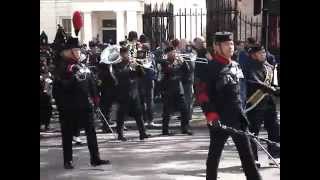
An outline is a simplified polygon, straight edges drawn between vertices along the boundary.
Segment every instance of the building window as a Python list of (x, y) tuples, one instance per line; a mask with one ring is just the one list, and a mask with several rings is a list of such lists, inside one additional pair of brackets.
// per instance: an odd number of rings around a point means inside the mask
[(113, 20), (109, 19), (107, 20), (103, 20), (102, 23), (102, 27), (105, 28), (116, 28), (116, 20)]
[(65, 31), (65, 33), (69, 36), (73, 35), (72, 34), (71, 25), (71, 19), (62, 19), (62, 25)]

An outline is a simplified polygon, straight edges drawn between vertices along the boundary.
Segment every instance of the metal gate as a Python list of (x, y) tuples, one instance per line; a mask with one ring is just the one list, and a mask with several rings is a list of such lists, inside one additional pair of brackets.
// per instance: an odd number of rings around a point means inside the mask
[[(211, 44), (213, 35), (216, 31), (229, 31), (234, 33), (234, 41), (244, 41), (250, 37), (256, 38), (257, 42), (261, 42), (262, 26), (262, 15), (250, 16), (238, 9), (238, 0), (213, 0), (208, 2), (207, 7), (211, 7), (209, 9), (195, 8), (188, 8), (180, 9), (176, 12), (174, 12), (172, 3), (158, 5), (144, 4), (143, 27), (143, 32), (151, 41), (153, 47), (159, 45), (163, 42), (170, 39), (176, 38), (180, 39), (185, 38), (191, 40), (197, 37), (206, 35), (208, 44)], [(280, 28), (278, 24), (280, 18), (275, 19), (277, 20), (271, 22), (268, 30), (270, 35), (268, 40), (274, 49), (279, 47), (279, 35)]]
[(159, 45), (163, 42), (167, 40), (172, 38), (174, 36), (173, 31), (173, 25), (174, 27), (173, 18), (173, 6), (170, 2), (169, 4), (165, 6), (162, 3), (159, 8), (157, 4), (153, 7), (153, 9), (151, 4), (145, 4), (144, 6), (143, 23), (143, 32), (150, 40), (153, 48)]

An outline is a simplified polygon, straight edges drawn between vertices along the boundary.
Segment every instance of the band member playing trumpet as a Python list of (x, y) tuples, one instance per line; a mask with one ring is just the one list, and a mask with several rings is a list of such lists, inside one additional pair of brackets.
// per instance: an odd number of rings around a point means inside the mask
[(185, 100), (182, 82), (182, 76), (190, 71), (189, 65), (180, 57), (176, 56), (176, 52), (173, 47), (169, 47), (164, 50), (168, 58), (163, 62), (163, 78), (161, 83), (163, 90), (163, 116), (162, 135), (169, 135), (169, 126), (170, 114), (175, 110), (174, 107), (177, 107), (181, 114), (181, 128), (182, 134), (192, 135), (192, 133), (189, 129), (189, 122), (190, 118)]
[(146, 134), (144, 123), (142, 117), (142, 111), (141, 104), (138, 91), (138, 83), (137, 79), (145, 74), (142, 68), (143, 67), (138, 65), (136, 61), (130, 61), (129, 56), (129, 52), (127, 47), (122, 47), (120, 50), (121, 62), (114, 65), (115, 69), (115, 75), (118, 80), (118, 84), (117, 88), (118, 96), (117, 98), (119, 105), (117, 112), (117, 127), (118, 139), (122, 141), (127, 141), (123, 134), (124, 122), (126, 116), (129, 115), (133, 116), (136, 121), (138, 128), (140, 136), (140, 140), (142, 140), (149, 137), (151, 135)]
[(139, 93), (142, 107), (143, 111), (143, 118), (144, 122), (148, 124), (148, 127), (152, 127), (154, 125), (153, 120), (153, 106), (155, 79), (156, 81), (156, 65), (154, 59), (152, 55), (149, 51), (149, 47), (145, 45), (147, 43), (144, 43), (141, 50), (138, 50), (137, 54), (138, 56), (137, 58), (141, 59), (144, 64), (145, 68), (144, 67), (145, 75), (141, 78), (139, 80), (139, 84), (138, 82), (139, 88)]
[[(275, 142), (280, 142), (280, 126), (277, 120), (276, 104), (274, 100), (273, 95), (278, 96), (280, 95), (280, 89), (272, 84), (273, 80), (273, 69), (275, 68), (266, 61), (266, 51), (262, 46), (258, 45), (254, 45), (248, 49), (249, 57), (247, 64), (244, 67), (244, 73), (247, 84), (247, 114), (250, 124), (249, 129), (258, 137), (262, 122), (264, 126), (268, 133), (268, 139)], [(280, 148), (268, 144), (268, 150), (271, 155), (280, 163)], [(253, 152), (255, 156), (256, 163), (259, 167), (257, 148), (256, 144), (252, 143)], [(274, 163), (270, 160), (270, 164)]]

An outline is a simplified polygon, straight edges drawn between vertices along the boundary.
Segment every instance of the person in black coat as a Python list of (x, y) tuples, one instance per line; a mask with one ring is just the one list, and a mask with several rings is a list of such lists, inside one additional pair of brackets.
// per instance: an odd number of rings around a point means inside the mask
[[(143, 77), (139, 78), (138, 82), (140, 99), (143, 113), (143, 118), (144, 122), (148, 124), (148, 128), (154, 125), (153, 120), (153, 114), (154, 102), (153, 104), (154, 98), (154, 91), (156, 76), (156, 64), (154, 59), (153, 56), (149, 50), (149, 46), (148, 48), (145, 44), (143, 44), (142, 49), (139, 49), (137, 53), (139, 59), (143, 60), (147, 59), (147, 64), (148, 62), (151, 66), (147, 68), (143, 68), (144, 72), (145, 72)], [(141, 43), (144, 41), (140, 41)]]
[[(247, 113), (248, 119), (250, 123), (249, 130), (258, 136), (261, 128), (262, 123), (264, 123), (264, 126), (268, 133), (268, 139), (275, 142), (280, 143), (280, 125), (277, 119), (276, 104), (274, 98), (276, 96), (280, 96), (280, 87), (273, 85), (273, 72), (275, 67), (268, 63), (266, 56), (266, 52), (264, 48), (257, 44), (248, 49), (249, 59), (244, 69), (244, 73), (246, 81), (247, 89), (247, 98), (246, 103)], [(278, 163), (280, 163), (280, 148), (273, 145), (268, 144), (268, 149), (269, 153), (273, 156)], [(252, 146), (257, 165), (261, 164), (258, 161), (258, 153), (256, 144), (253, 141)], [(270, 165), (274, 162), (270, 160)]]
[(192, 132), (188, 129), (190, 129), (189, 124), (190, 117), (184, 95), (184, 91), (182, 81), (182, 77), (186, 74), (190, 73), (190, 68), (188, 64), (179, 57), (176, 56), (176, 50), (171, 46), (165, 49), (165, 54), (167, 55), (167, 59), (163, 60), (162, 64), (163, 78), (161, 81), (161, 85), (163, 93), (163, 110), (162, 135), (170, 135), (169, 128), (170, 114), (176, 110), (175, 107), (180, 111), (181, 117), (181, 130), (182, 134), (192, 135)]
[(217, 180), (217, 173), (220, 160), (224, 145), (229, 137), (231, 136), (238, 150), (244, 173), (245, 173), (247, 180), (261, 180), (261, 177), (255, 164), (255, 163), (249, 139), (246, 135), (240, 134), (232, 134), (221, 128), (224, 125), (236, 129), (246, 131), (248, 127), (248, 121), (246, 118), (243, 108), (240, 96), (240, 84), (245, 82), (240, 80), (244, 78), (240, 66), (237, 62), (231, 60), (234, 51), (234, 47), (232, 37), (232, 33), (228, 32), (217, 32), (215, 35), (214, 49), (215, 54), (212, 59), (208, 63), (202, 74), (198, 75), (200, 79), (197, 85), (197, 101), (201, 106), (207, 121), (210, 133), (210, 143), (207, 161), (206, 180)]
[[(112, 106), (116, 101), (117, 95), (118, 95), (116, 87), (118, 85), (118, 81), (115, 76), (114, 73), (113, 66), (112, 64), (108, 64), (102, 63), (100, 62), (98, 66), (98, 77), (99, 81), (98, 86), (101, 93), (101, 99), (100, 104), (101, 110), (106, 119), (110, 126), (112, 124), (111, 119)], [(110, 132), (110, 128), (107, 123), (103, 120), (102, 121), (102, 129), (105, 133)]]
[(88, 146), (90, 154), (90, 162), (92, 166), (94, 166), (111, 163), (109, 161), (100, 159), (95, 129), (93, 119), (93, 104), (98, 107), (99, 99), (93, 78), (89, 69), (82, 64), (79, 63), (80, 55), (80, 46), (77, 38), (70, 37), (67, 41), (65, 48), (61, 53), (59, 58), (61, 58), (60, 62), (56, 68), (54, 76), (55, 78), (53, 91), (59, 113), (59, 118), (61, 126), (62, 140), (64, 164), (64, 169), (73, 169), (72, 144), (73, 126), (78, 120), (84, 128), (86, 133)]
[(144, 72), (141, 66), (137, 66), (130, 62), (129, 57), (129, 51), (127, 47), (122, 47), (120, 50), (121, 62), (117, 64), (114, 64), (115, 77), (117, 78), (118, 84), (116, 89), (118, 94), (117, 99), (119, 106), (117, 112), (117, 127), (118, 139), (122, 141), (128, 140), (123, 135), (125, 116), (129, 115), (133, 116), (136, 121), (138, 128), (140, 136), (138, 137), (142, 140), (149, 137), (150, 135), (146, 133), (144, 123), (142, 117), (142, 111), (140, 99), (138, 91), (138, 78), (143, 76)]

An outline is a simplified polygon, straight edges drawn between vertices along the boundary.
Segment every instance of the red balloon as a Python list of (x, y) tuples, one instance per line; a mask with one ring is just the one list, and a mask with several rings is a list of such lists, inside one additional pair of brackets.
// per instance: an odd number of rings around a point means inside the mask
[(71, 20), (73, 20), (73, 24), (75, 31), (76, 36), (78, 36), (78, 34), (83, 25), (83, 20), (81, 15), (79, 11), (75, 11), (73, 15), (73, 19)]

